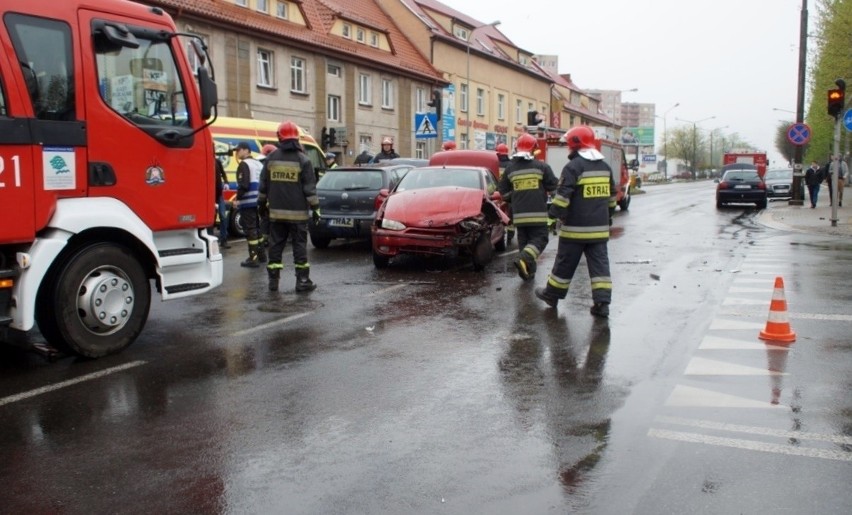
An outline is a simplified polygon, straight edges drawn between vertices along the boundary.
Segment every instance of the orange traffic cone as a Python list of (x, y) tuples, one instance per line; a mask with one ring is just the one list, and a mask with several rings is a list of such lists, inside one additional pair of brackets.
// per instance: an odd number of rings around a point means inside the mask
[(759, 338), (763, 340), (783, 342), (794, 342), (796, 338), (795, 334), (791, 329), (787, 315), (787, 304), (785, 298), (783, 280), (781, 277), (776, 277), (774, 289), (767, 322), (764, 330), (760, 332)]

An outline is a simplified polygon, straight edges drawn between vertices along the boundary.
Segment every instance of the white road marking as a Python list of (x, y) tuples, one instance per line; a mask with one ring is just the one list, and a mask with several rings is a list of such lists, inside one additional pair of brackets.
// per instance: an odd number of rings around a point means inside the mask
[(758, 408), (769, 409), (788, 409), (782, 406), (773, 404), (766, 401), (761, 401), (700, 388), (681, 385), (676, 385), (672, 393), (666, 402), (666, 406), (683, 407), (731, 408), (741, 408), (754, 409)]
[(766, 288), (758, 288), (736, 287), (732, 287), (727, 291), (730, 293), (766, 293), (771, 300), (771, 295), (773, 292), (774, 288), (770, 287)]
[(25, 392), (2, 398), (0, 398), (0, 406), (8, 404), (33, 397), (87, 381), (97, 379), (115, 373), (146, 364), (148, 362), (139, 360), (131, 362), (92, 373), (81, 376), (77, 378), (64, 381)]
[(773, 371), (763, 368), (752, 367), (723, 361), (707, 359), (707, 358), (694, 357), (689, 362), (684, 373), (686, 375), (712, 375), (716, 376), (720, 375), (729, 376), (769, 376), (790, 375), (785, 372), (779, 372)]
[(714, 330), (734, 330), (757, 329), (765, 329), (765, 324), (750, 322), (745, 322), (736, 320), (714, 319), (711, 323), (709, 329)]
[(763, 284), (768, 285), (772, 290), (773, 284), (774, 286), (774, 281), (768, 279), (744, 277), (741, 276), (736, 278), (733, 282), (739, 284)]
[(367, 295), (367, 297), (371, 297), (380, 295), (388, 293), (388, 292), (404, 288), (410, 285), (406, 283), (403, 283), (379, 290), (378, 290)]
[(731, 339), (712, 336), (709, 335), (704, 337), (698, 349), (707, 350), (786, 350), (790, 349), (785, 346), (779, 346), (767, 344), (761, 341), (752, 341)]
[(735, 432), (783, 438), (794, 438), (800, 440), (811, 440), (822, 441), (839, 444), (852, 445), (852, 437), (848, 436), (798, 431), (781, 430), (763, 427), (738, 425), (705, 420), (666, 416), (657, 416), (656, 421), (664, 423), (687, 426), (696, 428)]
[(852, 453), (822, 449), (798, 447), (787, 445), (774, 444), (741, 439), (718, 437), (684, 432), (672, 431), (650, 428), (647, 436), (691, 443), (695, 443), (763, 452), (842, 461), (852, 461)]
[[(852, 321), (852, 315), (836, 314), (823, 314), (807, 313), (789, 312), (788, 310), (787, 315), (788, 319), (816, 320), (833, 321)], [(721, 311), (717, 314), (722, 316), (751, 317), (762, 315), (768, 311), (768, 302), (766, 309), (745, 311), (741, 309), (736, 311)], [(760, 329), (763, 329), (763, 325), (761, 325)], [(721, 329), (720, 326), (715, 328)]]
[(231, 334), (232, 337), (250, 334), (271, 328), (277, 326), (282, 325), (314, 313), (313, 311), (293, 315), (279, 320), (277, 320), (264, 324), (236, 332)]
[(752, 299), (732, 297), (728, 297), (723, 301), (722, 305), (766, 305), (768, 306), (771, 299), (767, 300), (763, 299)]

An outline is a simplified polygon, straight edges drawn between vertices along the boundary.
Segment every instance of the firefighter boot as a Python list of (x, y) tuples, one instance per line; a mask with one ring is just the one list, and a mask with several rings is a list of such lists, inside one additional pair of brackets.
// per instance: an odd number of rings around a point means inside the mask
[(297, 268), (296, 271), (296, 277), (297, 279), (295, 288), (296, 292), (309, 292), (314, 290), (316, 286), (311, 280), (309, 276), (310, 268)]
[(534, 293), (536, 297), (545, 302), (548, 306), (552, 308), (556, 308), (558, 303), (559, 299), (551, 295), (547, 292), (546, 288), (535, 288)]
[(608, 318), (609, 314), (609, 303), (603, 302), (597, 302), (593, 304), (590, 310), (590, 313), (595, 316), (603, 318)]
[(242, 267), (258, 268), (259, 266), (258, 253), (257, 248), (259, 247), (255, 244), (248, 244), (249, 251), (249, 255), (247, 259), (240, 263)]
[(280, 269), (276, 268), (277, 269), (267, 269), (268, 275), (268, 287), (269, 291), (273, 291), (274, 292), (279, 290)]
[(257, 258), (259, 263), (267, 263), (267, 254), (266, 249), (262, 241), (257, 245)]

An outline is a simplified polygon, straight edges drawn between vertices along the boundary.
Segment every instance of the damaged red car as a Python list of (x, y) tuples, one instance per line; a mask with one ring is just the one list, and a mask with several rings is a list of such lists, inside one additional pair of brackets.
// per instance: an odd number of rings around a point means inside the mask
[(453, 258), (464, 255), (470, 256), (475, 270), (481, 270), (492, 259), (494, 250), (505, 250), (505, 229), (509, 221), (493, 173), (484, 167), (450, 165), (415, 168), (409, 171), (388, 195), (377, 215), (372, 230), (373, 261), (377, 268), (387, 268), (392, 258), (401, 255), (415, 255)]

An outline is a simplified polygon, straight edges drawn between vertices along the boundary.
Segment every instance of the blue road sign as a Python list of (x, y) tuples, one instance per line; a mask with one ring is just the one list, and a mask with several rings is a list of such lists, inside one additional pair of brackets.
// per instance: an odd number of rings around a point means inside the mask
[(415, 114), (415, 138), (418, 139), (437, 138), (437, 115), (434, 113), (426, 113), (424, 114)]
[(807, 144), (811, 138), (811, 129), (806, 123), (795, 123), (790, 125), (787, 132), (787, 138), (790, 143), (799, 146)]
[(845, 127), (847, 131), (852, 131), (852, 109), (847, 109), (847, 110), (844, 115), (843, 122)]

